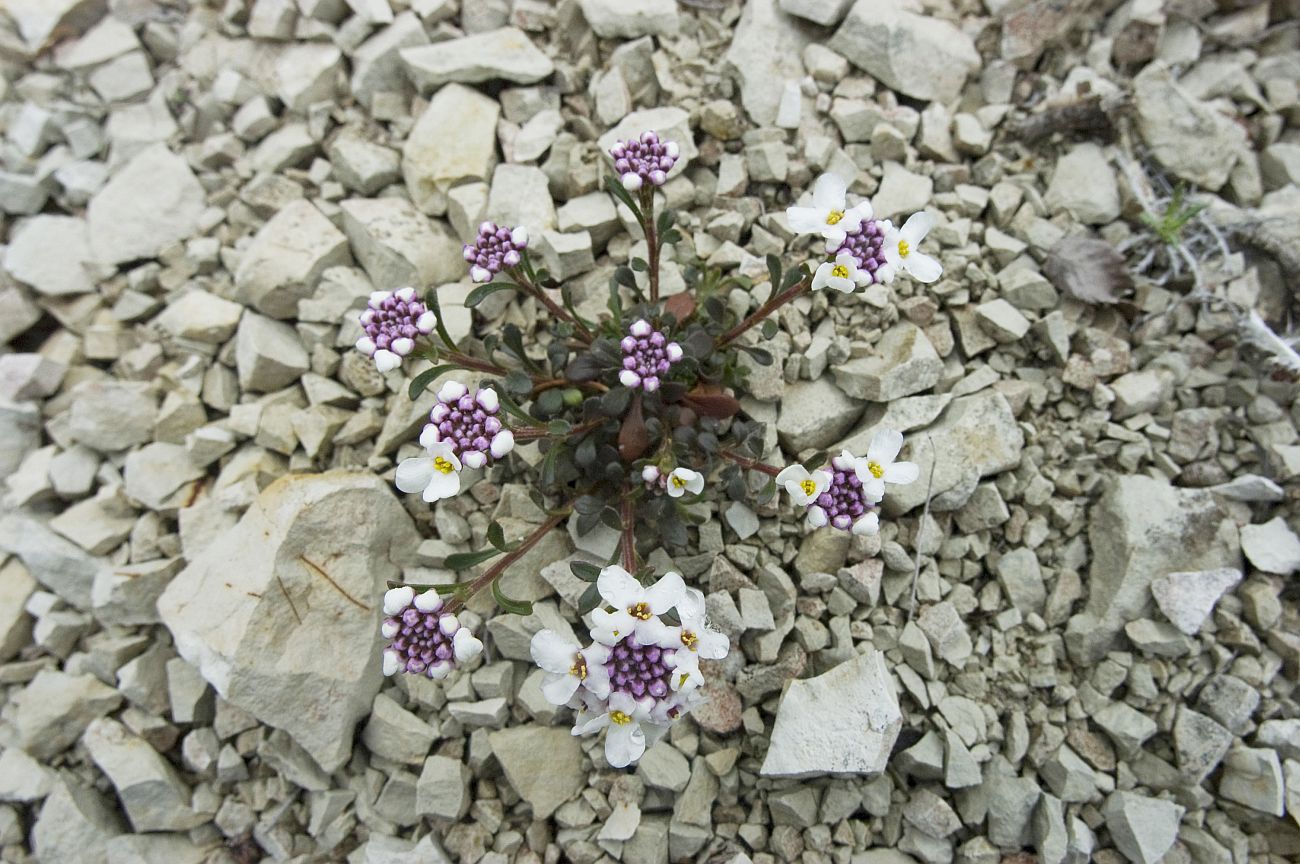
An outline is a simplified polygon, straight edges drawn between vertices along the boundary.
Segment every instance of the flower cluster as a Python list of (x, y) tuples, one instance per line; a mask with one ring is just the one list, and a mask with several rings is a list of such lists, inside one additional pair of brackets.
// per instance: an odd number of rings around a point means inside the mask
[(499, 415), (500, 407), (496, 390), (481, 387), (472, 393), (462, 382), (448, 381), (437, 394), (438, 401), (430, 411), (430, 423), (425, 426), (419, 439), (426, 452), (423, 456), (403, 460), (396, 470), (396, 485), (403, 492), (421, 492), (425, 501), (431, 502), (457, 494), (460, 490), (460, 472), (463, 467), (483, 468), (512, 451), (515, 443), (513, 431), (505, 427)]
[(624, 188), (630, 191), (637, 191), (646, 183), (660, 187), (666, 182), (667, 174), (675, 164), (679, 155), (678, 145), (671, 141), (661, 141), (656, 133), (647, 130), (638, 138), (616, 144), (609, 152), (614, 160), (614, 167)]
[[(686, 587), (679, 573), (668, 572), (651, 587), (644, 587), (622, 567), (612, 566), (602, 569), (596, 583), (602, 601), (611, 608), (598, 608), (592, 612), (591, 645), (583, 648), (551, 630), (540, 630), (531, 641), (532, 659), (546, 672), (542, 693), (552, 704), (572, 706), (577, 713), (574, 736), (607, 729), (605, 755), (611, 767), (622, 768), (638, 760), (648, 746), (665, 733), (669, 725), (704, 700), (698, 690), (704, 680), (699, 660), (724, 658), (729, 650), (728, 638), (706, 626), (703, 593)], [(680, 625), (669, 625), (661, 616), (675, 608)]]
[(359, 319), (363, 332), (356, 344), (357, 349), (373, 359), (379, 372), (385, 373), (399, 367), (403, 359), (414, 350), (417, 338), (431, 334), (437, 324), (437, 317), (416, 295), (415, 288), (405, 287), (394, 292), (376, 291), (370, 295), (368, 306), (361, 314)]
[(384, 620), (381, 625), (382, 635), (391, 642), (383, 651), (383, 673), (390, 676), (398, 672), (424, 675), (433, 679), (445, 679), (456, 663), (467, 662), (482, 652), (483, 644), (469, 629), (461, 624), (456, 615), (443, 610), (443, 601), (436, 591), (430, 590), (417, 594), (410, 585), (387, 590), (383, 602)]
[(470, 273), (474, 282), (488, 282), (500, 271), (518, 266), (522, 260), (521, 253), (528, 245), (528, 231), (522, 226), (511, 229), (500, 227), (488, 220), (479, 226), (478, 234), (473, 243), (465, 244), (463, 251), (464, 259), (471, 264)]
[(919, 477), (919, 469), (916, 463), (895, 461), (902, 447), (903, 435), (893, 430), (884, 429), (877, 432), (870, 443), (866, 457), (856, 457), (847, 449), (831, 460), (830, 470), (820, 469), (810, 472), (800, 464), (788, 466), (776, 475), (776, 483), (786, 489), (795, 505), (807, 507), (807, 524), (814, 529), (828, 525), (860, 535), (875, 534), (879, 528), (878, 506), (885, 496), (886, 485), (908, 485)]
[(669, 342), (662, 332), (654, 329), (648, 321), (640, 318), (629, 327), (629, 334), (621, 340), (620, 345), (623, 355), (623, 368), (619, 375), (619, 380), (624, 386), (632, 389), (641, 388), (648, 392), (658, 391), (662, 377), (667, 375), (672, 366), (682, 358), (684, 352), (676, 342)]
[(899, 230), (888, 220), (875, 220), (871, 205), (866, 200), (850, 208), (847, 203), (847, 183), (833, 173), (820, 176), (815, 184), (812, 207), (793, 206), (787, 209), (787, 220), (795, 232), (820, 234), (826, 241), (826, 250), (834, 259), (820, 264), (815, 271), (811, 289), (816, 290), (828, 287), (847, 293), (869, 284), (890, 282), (901, 269), (923, 283), (935, 282), (942, 274), (942, 267), (936, 259), (917, 250), (933, 225), (933, 219), (925, 212), (913, 214)]

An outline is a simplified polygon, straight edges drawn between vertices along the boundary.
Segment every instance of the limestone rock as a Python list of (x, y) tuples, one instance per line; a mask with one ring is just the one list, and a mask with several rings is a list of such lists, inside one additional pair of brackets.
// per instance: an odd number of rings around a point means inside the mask
[(96, 791), (70, 779), (60, 781), (42, 807), (38, 818), (32, 830), (32, 843), (34, 851), (41, 861), (56, 861), (62, 864), (104, 864), (107, 860), (106, 844), (112, 838), (123, 833), (123, 827), (114, 807)]
[(1156, 864), (1174, 844), (1185, 808), (1168, 801), (1143, 796), (1133, 792), (1114, 792), (1107, 800), (1102, 810), (1106, 826), (1116, 847), (1134, 864)]
[(6, 399), (0, 399), (0, 474), (9, 477), (14, 474), (30, 453), (38, 448), (41, 440), (41, 418), (39, 408), (33, 403), (28, 402), (22, 403), (12, 402)]
[(283, 319), (296, 317), (298, 301), (311, 296), (324, 271), (332, 266), (351, 264), (347, 237), (313, 205), (305, 200), (297, 200), (280, 209), (258, 232), (241, 257), (234, 279), (242, 302), (271, 317)]
[(632, 39), (648, 35), (669, 35), (677, 32), (678, 20), (678, 7), (675, 0), (640, 0), (636, 3), (628, 3), (623, 0), (578, 0), (585, 19), (599, 37), (609, 39)]
[(69, 429), (73, 439), (96, 451), (107, 453), (123, 450), (151, 439), (157, 415), (156, 399), (147, 385), (135, 382), (124, 382), (105, 379), (82, 382), (73, 391), (73, 399), (69, 414)]
[(1284, 785), (1281, 762), (1276, 751), (1266, 748), (1250, 748), (1238, 746), (1230, 751), (1224, 761), (1224, 769), (1219, 782), (1219, 794), (1223, 797), (1244, 805), (1254, 810), (1280, 817), (1284, 814)]
[[(883, 654), (874, 650), (841, 664), (815, 678), (791, 681), (782, 697), (768, 750), (760, 772), (763, 776), (810, 777), (826, 774), (871, 774), (883, 771), (902, 725), (902, 719)], [(837, 722), (827, 724), (826, 717), (836, 716)]]
[(1133, 97), (1139, 131), (1156, 160), (1176, 175), (1198, 186), (1215, 192), (1224, 186), (1240, 155), (1248, 150), (1245, 128), (1210, 105), (1195, 98), (1175, 81), (1169, 69), (1160, 62), (1152, 62), (1133, 79)]
[(1288, 575), (1300, 568), (1300, 540), (1280, 516), (1260, 525), (1248, 525), (1241, 528), (1241, 540), (1242, 550), (1252, 565), (1265, 572)]
[(1240, 566), (1238, 528), (1211, 493), (1201, 490), (1177, 488), (1145, 476), (1118, 476), (1092, 509), (1089, 533), (1093, 554), (1088, 603), (1084, 611), (1070, 620), (1065, 641), (1075, 662), (1096, 662), (1110, 647), (1114, 635), (1128, 622), (1148, 614), (1151, 603), (1151, 580), (1157, 575), (1182, 570), (1201, 570)]
[(106, 0), (7, 0), (4, 11), (13, 21), (31, 53), (36, 54), (57, 38), (65, 38), (79, 34), (87, 30), (103, 17), (107, 8)]
[[(14, 278), (30, 286), (42, 295), (53, 296), (88, 293), (95, 290), (92, 270), (94, 257), (91, 251), (88, 226), (85, 220), (69, 216), (41, 215), (20, 221), (14, 227), (10, 242), (4, 252), (3, 267)], [(49, 254), (57, 248), (60, 254)]]
[(780, 0), (780, 6), (783, 11), (791, 15), (806, 19), (822, 26), (834, 26), (840, 22), (854, 0)]
[(344, 230), (355, 254), (376, 290), (395, 290), (409, 285), (420, 289), (426, 286), (456, 281), (464, 274), (465, 268), (461, 244), (450, 237), (442, 225), (433, 223), (406, 199), (390, 197), (375, 199), (350, 199), (341, 203)]
[(91, 675), (72, 675), (59, 671), (46, 669), (39, 672), (27, 686), (14, 697), (13, 727), (17, 734), (17, 744), (35, 758), (47, 760), (75, 742), (93, 721), (116, 709), (123, 699), (120, 694)]
[(160, 143), (143, 149), (118, 171), (91, 200), (87, 212), (91, 247), (98, 261), (113, 264), (153, 257), (169, 245), (188, 238), (197, 232), (206, 202), (206, 193), (184, 158)]
[(577, 741), (567, 730), (550, 726), (521, 725), (489, 733), (488, 741), (510, 784), (523, 800), (531, 806), (534, 819), (547, 819), (563, 804), (578, 795), (587, 784), (584, 755)]
[(1076, 219), (1086, 224), (1100, 225), (1114, 221), (1120, 214), (1120, 200), (1116, 177), (1101, 148), (1094, 143), (1083, 143), (1076, 146), (1058, 160), (1044, 200), (1051, 207), (1064, 209)]
[(130, 733), (122, 724), (107, 718), (101, 718), (92, 722), (83, 736), (83, 742), (92, 759), (113, 784), (123, 808), (136, 832), (167, 830), (187, 830), (208, 820), (205, 816), (195, 813), (189, 807), (190, 791), (175, 770), (156, 750), (142, 739)]
[(367, 714), (384, 677), (379, 674), (379, 602), (386, 580), (400, 578), (401, 571), (393, 562), (413, 553), (419, 542), (410, 519), (386, 483), (370, 474), (335, 471), (317, 475), (288, 475), (267, 487), (237, 524), (195, 557), (158, 601), (160, 616), (172, 633), (181, 656), (194, 665), (223, 698), (268, 724), (285, 730), (324, 770), (333, 772), (350, 757), (354, 724)]
[(903, 321), (891, 327), (872, 348), (872, 354), (853, 359), (835, 369), (835, 380), (840, 389), (850, 397), (878, 402), (887, 402), (924, 391), (937, 384), (944, 365), (926, 335), (916, 325)]
[[(780, 10), (776, 0), (752, 0), (746, 3), (725, 57), (727, 68), (739, 79), (741, 103), (756, 125), (768, 126), (775, 123), (787, 82), (798, 82), (804, 78), (805, 72), (801, 58), (806, 47), (815, 42), (813, 29), (786, 14), (789, 0), (782, 0)], [(800, 5), (821, 8), (846, 5), (847, 0), (813, 0)]]
[(81, 548), (53, 532), (46, 524), (23, 513), (16, 512), (0, 518), (0, 549), (18, 557), (34, 579), (73, 606), (82, 610), (91, 608), (91, 594), (94, 582), (107, 567), (104, 561), (86, 554)]
[(241, 305), (201, 290), (193, 290), (185, 293), (169, 303), (167, 307), (154, 321), (157, 325), (176, 338), (216, 345), (222, 344), (233, 335), (244, 310)]
[(1175, 572), (1155, 576), (1151, 583), (1151, 590), (1157, 606), (1167, 619), (1186, 635), (1195, 636), (1221, 597), (1242, 580), (1242, 572), (1231, 567), (1212, 570), (1187, 572)]
[(421, 92), (429, 92), (447, 83), (473, 84), (489, 81), (502, 80), (520, 84), (533, 84), (553, 74), (554, 66), (549, 58), (537, 48), (524, 32), (514, 27), (504, 27), (499, 29), (403, 50), (399, 52), (412, 80)]
[(249, 311), (243, 315), (236, 334), (235, 357), (241, 388), (248, 391), (269, 392), (288, 386), (310, 368), (308, 356), (296, 331), (287, 324)]
[(275, 67), (279, 98), (291, 111), (304, 112), (315, 103), (333, 101), (335, 94), (336, 81), (341, 68), (342, 53), (337, 46), (327, 43), (306, 42), (290, 45), (280, 56)]
[(861, 416), (865, 407), (863, 401), (847, 396), (828, 376), (812, 381), (800, 381), (787, 386), (781, 402), (777, 423), (777, 431), (783, 447), (791, 453), (798, 453), (810, 448), (820, 449), (829, 447), (851, 429)]
[(918, 14), (887, 5), (883, 6), (871, 0), (858, 0), (827, 45), (892, 89), (906, 96), (925, 101), (952, 102), (958, 97), (969, 75), (981, 66), (981, 59), (970, 37), (950, 23), (935, 17)]
[[(463, 85), (453, 83), (445, 86), (435, 94), (409, 134), (403, 149), (402, 173), (415, 204), (426, 213), (441, 214), (447, 210), (446, 193), (452, 186), (471, 180), (487, 180), (496, 162), (497, 122), (501, 109), (497, 101)], [(447, 135), (447, 129), (454, 126), (456, 135)]]

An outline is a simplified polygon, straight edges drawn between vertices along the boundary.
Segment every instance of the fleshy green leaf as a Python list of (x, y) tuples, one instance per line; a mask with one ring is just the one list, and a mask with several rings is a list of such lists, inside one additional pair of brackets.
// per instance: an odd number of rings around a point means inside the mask
[(600, 574), (601, 569), (594, 564), (582, 561), (572, 561), (570, 564), (570, 569), (574, 576), (584, 581), (591, 583), (596, 581)]
[(464, 302), (465, 307), (470, 308), (474, 308), (490, 295), (497, 292), (507, 290), (516, 290), (516, 286), (510, 283), (499, 283), (495, 282), (477, 286), (468, 294)]
[(457, 553), (446, 557), (444, 567), (451, 570), (462, 570), (471, 568), (500, 554), (499, 549), (493, 548), (475, 552)]
[(506, 542), (503, 529), (499, 523), (494, 521), (489, 524), (486, 533), (486, 539), (497, 549), (502, 552), (506, 552), (510, 551), (510, 547)]
[(493, 580), (491, 584), (492, 594), (498, 605), (502, 610), (513, 614), (528, 615), (532, 613), (532, 602), (515, 600), (505, 595), (500, 586), (500, 578)]
[(435, 366), (420, 373), (411, 380), (408, 387), (408, 396), (414, 402), (435, 379), (442, 375), (460, 368), (450, 364)]
[(598, 607), (601, 603), (602, 599), (596, 584), (592, 583), (584, 592), (579, 599), (577, 612), (581, 616), (586, 615)]

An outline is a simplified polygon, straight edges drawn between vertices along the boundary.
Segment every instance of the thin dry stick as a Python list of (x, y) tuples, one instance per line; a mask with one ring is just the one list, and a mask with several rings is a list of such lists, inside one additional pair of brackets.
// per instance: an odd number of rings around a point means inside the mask
[(932, 461), (927, 486), (927, 492), (923, 512), (917, 532), (916, 541), (916, 555), (909, 610), (907, 619), (910, 623), (916, 610), (919, 579), (919, 573), (921, 566), (921, 541), (932, 498), (933, 479), (937, 463), (937, 455), (931, 438), (928, 434), (926, 438), (932, 452)]

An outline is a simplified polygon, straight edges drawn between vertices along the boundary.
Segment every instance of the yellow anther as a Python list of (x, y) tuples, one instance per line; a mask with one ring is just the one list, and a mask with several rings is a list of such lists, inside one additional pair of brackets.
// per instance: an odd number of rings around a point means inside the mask
[(452, 463), (444, 457), (440, 456), (434, 458), (434, 468), (445, 475), (453, 472), (455, 469)]
[(832, 276), (838, 278), (848, 278), (849, 274), (847, 266), (840, 264), (838, 264), (832, 268)]
[(635, 618), (642, 620), (649, 620), (653, 615), (647, 603), (640, 602), (628, 607), (628, 613)]
[(884, 473), (884, 467), (877, 462), (868, 461), (867, 466), (873, 477), (878, 479), (882, 477)]
[(617, 710), (610, 711), (610, 719), (612, 723), (619, 725), (625, 725), (631, 722), (631, 716), (624, 712)]
[(910, 253), (910, 246), (908, 242), (904, 240), (900, 240), (898, 243), (898, 250), (900, 257), (907, 257)]
[(680, 476), (675, 475), (671, 477), (671, 481), (675, 488), (684, 488), (686, 485), (686, 480)]
[(810, 478), (804, 480), (799, 483), (800, 488), (801, 488), (806, 496), (812, 496), (816, 490), (816, 482)]
[(826, 223), (829, 225), (836, 225), (844, 218), (845, 214), (843, 210), (832, 210), (826, 218)]
[(698, 641), (698, 636), (689, 630), (683, 630), (681, 636), (681, 641), (684, 646), (691, 650), (695, 650), (695, 647)]
[(569, 674), (573, 675), (584, 681), (588, 674), (587, 664), (585, 658), (580, 654), (575, 655), (574, 664), (570, 667)]

